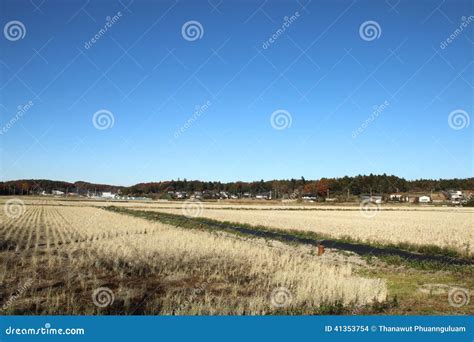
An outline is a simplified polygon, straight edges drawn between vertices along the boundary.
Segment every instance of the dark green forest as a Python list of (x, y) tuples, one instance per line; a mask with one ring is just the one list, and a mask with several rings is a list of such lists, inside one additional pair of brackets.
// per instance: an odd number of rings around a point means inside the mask
[(224, 183), (218, 182), (191, 180), (175, 180), (158, 182), (142, 183), (127, 187), (83, 182), (76, 182), (72, 183), (60, 181), (44, 180), (21, 180), (0, 182), (0, 195), (30, 195), (39, 194), (44, 191), (49, 194), (53, 190), (58, 190), (68, 193), (73, 193), (84, 195), (90, 192), (99, 192), (108, 191), (125, 195), (158, 197), (171, 191), (193, 192), (197, 191), (208, 192), (218, 192), (223, 191), (233, 194), (240, 195), (246, 193), (253, 195), (272, 191), (273, 198), (282, 198), (296, 193), (301, 194), (311, 194), (326, 198), (328, 193), (334, 195), (386, 194), (396, 192), (418, 192), (445, 191), (451, 189), (474, 190), (474, 178), (458, 179), (440, 179), (436, 180), (428, 179), (408, 180), (392, 175), (371, 175), (360, 175), (353, 177), (346, 176), (341, 178), (323, 178), (316, 180), (307, 180), (303, 177), (296, 179), (244, 182), (240, 181)]

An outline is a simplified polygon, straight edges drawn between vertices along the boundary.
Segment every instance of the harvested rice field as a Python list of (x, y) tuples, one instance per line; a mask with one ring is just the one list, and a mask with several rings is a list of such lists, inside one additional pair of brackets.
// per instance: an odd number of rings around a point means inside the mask
[[(428, 210), (396, 210), (381, 206), (379, 210), (367, 215), (358, 208), (350, 208), (344, 207), (339, 210), (334, 207), (318, 210), (310, 209), (302, 210), (294, 209), (290, 210), (278, 209), (263, 210), (253, 209), (242, 210), (222, 209), (214, 209), (210, 207), (203, 207), (199, 215), (204, 217), (221, 221), (227, 221), (252, 225), (276, 228), (320, 233), (335, 238), (349, 237), (366, 242), (389, 243), (395, 244), (402, 243), (421, 245), (434, 245), (442, 248), (447, 247), (469, 255), (474, 255), (474, 210), (470, 208), (439, 208)], [(182, 214), (183, 208), (170, 209), (163, 207), (158, 209), (150, 208), (145, 209), (160, 211), (175, 214)]]
[[(382, 210), (372, 217), (364, 217), (357, 207), (319, 207), (314, 206), (246, 205), (191, 203), (71, 201), (64, 200), (4, 198), (2, 204), (0, 234), (0, 289), (3, 295), (0, 305), (3, 314), (137, 314), (172, 315), (370, 314), (401, 314), (405, 313), (434, 314), (473, 313), (472, 303), (455, 306), (449, 304), (454, 300), (460, 301), (472, 285), (472, 244), (472, 213), (469, 209), (449, 210)], [(405, 242), (415, 245), (434, 245), (459, 251), (456, 255), (424, 255), (416, 265), (399, 258), (389, 258), (376, 254), (384, 244)], [(310, 235), (290, 235), (299, 232), (321, 234), (334, 238), (335, 244), (324, 246)], [(336, 239), (348, 236), (362, 244), (357, 249)], [(441, 291), (427, 291), (431, 283), (440, 284)], [(414, 251), (399, 250), (405, 254)], [(280, 231), (287, 235), (274, 235)]]

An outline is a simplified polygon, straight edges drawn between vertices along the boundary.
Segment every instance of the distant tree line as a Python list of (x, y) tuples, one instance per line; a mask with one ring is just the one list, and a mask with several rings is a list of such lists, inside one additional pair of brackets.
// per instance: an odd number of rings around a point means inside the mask
[(48, 193), (55, 190), (83, 195), (89, 193), (109, 191), (115, 193), (119, 192), (124, 195), (159, 197), (164, 194), (177, 191), (193, 193), (197, 191), (206, 192), (218, 192), (223, 191), (233, 194), (243, 194), (247, 193), (252, 195), (272, 192), (272, 198), (281, 198), (309, 194), (321, 197), (342, 195), (383, 194), (398, 192), (420, 192), (441, 191), (451, 189), (474, 190), (474, 178), (458, 179), (441, 179), (437, 180), (427, 179), (409, 180), (391, 175), (370, 175), (347, 176), (340, 178), (322, 178), (318, 180), (307, 180), (303, 177), (297, 179), (245, 182), (238, 181), (225, 183), (219, 182), (207, 182), (194, 180), (190, 181), (186, 179), (147, 183), (141, 183), (128, 187), (116, 186), (83, 182), (68, 183), (68, 182), (45, 180), (21, 180), (4, 182), (0, 183), (0, 195), (19, 195), (38, 194), (44, 191)]
[(66, 193), (77, 193), (83, 195), (87, 194), (89, 192), (102, 192), (106, 191), (115, 192), (124, 187), (101, 184), (96, 184), (78, 181), (79, 182), (71, 183), (62, 181), (58, 181), (39, 179), (30, 179), (26, 180), (19, 180), (3, 182), (0, 182), (0, 195), (20, 195), (39, 194), (43, 192), (50, 193), (54, 190), (62, 191)]

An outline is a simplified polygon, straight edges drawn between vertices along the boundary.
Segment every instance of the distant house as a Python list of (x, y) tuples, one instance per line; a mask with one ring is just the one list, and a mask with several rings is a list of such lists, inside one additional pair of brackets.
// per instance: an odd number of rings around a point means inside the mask
[(59, 196), (65, 195), (64, 194), (64, 192), (59, 190), (52, 190), (52, 195)]
[(456, 191), (452, 190), (450, 191), (449, 192), (449, 198), (452, 200), (461, 200), (463, 197), (463, 195), (462, 191)]
[(273, 197), (271, 197), (271, 192), (269, 193), (260, 193), (255, 196), (255, 199), (260, 199), (269, 200)]
[(449, 190), (448, 193), (452, 196), (462, 196), (462, 191), (458, 190)]
[(230, 194), (224, 191), (220, 191), (218, 195), (220, 199), (228, 199), (230, 196)]
[(313, 194), (306, 194), (302, 195), (301, 199), (305, 201), (315, 201), (317, 200), (317, 196)]
[(431, 198), (428, 196), (420, 196), (418, 200), (419, 200), (419, 203), (429, 203), (431, 202)]
[(175, 198), (178, 199), (186, 199), (187, 197), (187, 193), (183, 191), (176, 191), (174, 195)]
[(193, 195), (192, 194), (190, 198), (196, 199), (200, 199), (199, 200), (203, 198), (203, 193), (200, 191), (195, 191)]
[(381, 195), (376, 195), (378, 196), (371, 196), (371, 201), (378, 204), (382, 203), (382, 199), (383, 199)]
[(379, 204), (383, 202), (382, 201), (383, 197), (380, 195), (361, 195), (360, 197), (361, 201), (368, 201)]
[(204, 190), (202, 193), (202, 198), (205, 199), (215, 199), (219, 198), (219, 196), (217, 192), (210, 190)]
[(390, 194), (389, 196), (389, 200), (392, 201), (397, 201), (401, 202), (403, 198), (403, 195), (401, 194)]
[(452, 189), (447, 191), (446, 196), (449, 199), (451, 203), (456, 205), (459, 204), (460, 204), (465, 201), (466, 198), (465, 197), (462, 191), (458, 190), (454, 190)]
[(110, 199), (114, 199), (116, 196), (116, 195), (110, 192), (102, 192), (101, 197), (102, 198)]
[(397, 193), (393, 193), (389, 195), (388, 198), (389, 201), (398, 202), (408, 202), (409, 200), (409, 199), (408, 195), (404, 194)]

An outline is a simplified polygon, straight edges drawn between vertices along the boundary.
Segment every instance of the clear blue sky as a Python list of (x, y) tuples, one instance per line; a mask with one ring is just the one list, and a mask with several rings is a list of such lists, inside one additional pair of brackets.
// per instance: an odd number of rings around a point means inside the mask
[[(471, 119), (473, 114), (474, 60), (474, 20), (460, 33), (454, 33), (470, 15), (474, 15), (473, 2), (468, 0), (434, 1), (292, 1), (89, 1), (42, 1), (1, 0), (0, 15), (2, 29), (11, 21), (21, 21), (26, 31), (24, 38), (16, 40), (4, 32), (0, 38), (1, 128), (1, 180), (40, 178), (72, 181), (81, 180), (122, 185), (179, 178), (230, 181), (304, 177), (308, 179), (383, 172), (409, 178), (473, 177), (473, 123), (454, 130), (448, 123), (449, 113), (462, 109), (461, 119)], [(111, 111), (114, 125), (101, 131), (93, 125), (93, 114), (102, 109)], [(279, 130), (272, 127), (270, 120), (273, 112), (282, 109), (291, 114), (291, 126)], [(203, 30), (200, 38), (189, 42), (182, 34), (182, 25), (191, 20), (199, 22)], [(375, 21), (380, 27), (377, 37), (361, 36), (359, 28), (365, 21)], [(30, 101), (34, 104), (8, 128), (18, 109)], [(106, 24), (106, 17), (117, 18), (104, 34), (98, 33)], [(195, 108), (208, 102), (210, 106), (194, 116)], [(89, 48), (84, 47), (97, 33), (101, 37)], [(456, 37), (444, 48), (439, 47), (452, 33)], [(291, 23), (281, 32), (285, 17), (292, 17)], [(373, 115), (374, 107), (388, 103), (377, 115)], [(276, 39), (264, 49), (262, 44), (275, 34)]]

